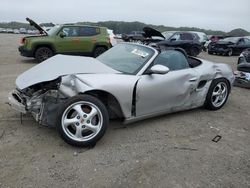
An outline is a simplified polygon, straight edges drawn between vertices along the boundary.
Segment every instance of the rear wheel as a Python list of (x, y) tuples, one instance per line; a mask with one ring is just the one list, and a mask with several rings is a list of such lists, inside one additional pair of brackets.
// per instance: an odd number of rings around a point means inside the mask
[(107, 50), (105, 47), (96, 47), (93, 54), (94, 57), (97, 57), (103, 53)]
[(103, 103), (98, 99), (92, 96), (88, 95), (80, 95), (70, 98), (64, 103), (62, 105), (59, 110), (58, 114), (58, 118), (57, 127), (60, 134), (64, 141), (71, 145), (78, 146), (89, 146), (93, 145), (102, 138), (107, 128), (109, 121), (108, 113)]
[(229, 92), (229, 87), (230, 87), (227, 81), (223, 78), (221, 78), (214, 80), (211, 84), (211, 85), (207, 94), (205, 105), (206, 108), (210, 110), (217, 110), (221, 108), (226, 102), (228, 98)]
[(230, 48), (227, 54), (229, 55), (227, 56), (232, 56), (233, 55), (233, 51), (232, 48)]
[(53, 56), (53, 52), (50, 48), (46, 47), (41, 47), (37, 49), (35, 53), (35, 58), (39, 63)]

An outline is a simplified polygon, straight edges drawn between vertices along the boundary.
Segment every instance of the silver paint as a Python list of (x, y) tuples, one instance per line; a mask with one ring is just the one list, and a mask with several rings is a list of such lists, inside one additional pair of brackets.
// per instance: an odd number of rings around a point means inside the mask
[[(101, 91), (108, 93), (114, 96), (118, 102), (121, 108), (125, 123), (133, 122), (142, 119), (158, 115), (182, 110), (195, 108), (203, 105), (209, 88), (214, 79), (223, 77), (227, 79), (231, 86), (234, 80), (234, 76), (230, 67), (224, 64), (217, 64), (200, 59), (202, 64), (194, 68), (182, 69), (184, 70), (171, 71), (165, 74), (157, 74), (145, 75), (143, 74), (148, 68), (158, 54), (158, 51), (154, 49), (155, 53), (152, 57), (136, 75), (126, 75), (112, 69), (101, 63), (97, 60), (92, 58), (58, 55), (49, 59), (27, 71), (18, 77), (16, 81), (17, 88), (24, 89), (37, 83), (54, 80), (60, 76), (62, 78), (58, 92), (62, 97), (67, 98), (83, 93)], [(136, 91), (136, 104), (135, 114), (132, 113), (133, 91)], [(204, 86), (200, 88), (197, 87), (200, 81), (206, 81)]]

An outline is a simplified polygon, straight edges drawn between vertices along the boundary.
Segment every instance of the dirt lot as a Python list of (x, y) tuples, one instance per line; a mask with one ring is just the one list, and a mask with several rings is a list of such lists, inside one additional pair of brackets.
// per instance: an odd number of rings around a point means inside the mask
[[(221, 110), (215, 112), (202, 109), (198, 109), (159, 117), (124, 126), (120, 121), (112, 122), (106, 134), (100, 142), (92, 149), (80, 148), (75, 148), (64, 143), (55, 130), (38, 125), (33, 119), (26, 117), (20, 124), (20, 115), (5, 104), (8, 94), (15, 86), (15, 77), (35, 64), (34, 60), (22, 57), (18, 53), (17, 48), (21, 35), (5, 34), (0, 34), (0, 168), (0, 188), (13, 187), (129, 187), (166, 187), (175, 188), (188, 187), (192, 188), (197, 187), (250, 187), (250, 99), (250, 90), (234, 87), (227, 103)], [(237, 57), (210, 56), (204, 53), (199, 57), (218, 62), (227, 63), (235, 67)], [(223, 137), (218, 143), (210, 141), (218, 134)]]

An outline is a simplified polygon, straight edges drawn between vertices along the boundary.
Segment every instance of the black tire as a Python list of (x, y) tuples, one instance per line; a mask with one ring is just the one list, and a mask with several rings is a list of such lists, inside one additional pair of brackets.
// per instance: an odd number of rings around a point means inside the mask
[(232, 56), (233, 55), (233, 51), (232, 48), (230, 48), (227, 54), (228, 56)]
[[(56, 126), (59, 133), (63, 140), (70, 145), (83, 147), (92, 146), (96, 144), (96, 142), (100, 140), (104, 135), (109, 123), (109, 116), (106, 108), (100, 100), (95, 97), (88, 95), (77, 95), (65, 101), (59, 108), (57, 119), (57, 124)], [(92, 109), (96, 110), (97, 114), (90, 119), (91, 115)], [(65, 121), (70, 119), (75, 121), (65, 125), (67, 121)], [(92, 131), (93, 129), (89, 129), (88, 126), (95, 126), (94, 130), (97, 132)], [(74, 109), (79, 106), (78, 111)], [(79, 108), (82, 113), (79, 113)], [(89, 113), (85, 111), (88, 109)], [(78, 131), (79, 134), (77, 134), (77, 129)], [(93, 121), (95, 121), (93, 125)], [(98, 125), (94, 125), (96, 123)]]
[(97, 58), (95, 57), (97, 57), (106, 51), (108, 50), (104, 47), (96, 47), (93, 53), (93, 57)]
[(190, 55), (196, 57), (199, 53), (199, 49), (195, 47), (192, 47), (190, 50)]
[(210, 55), (214, 54), (212, 52), (208, 50), (208, 54)]
[(50, 48), (46, 47), (39, 47), (35, 52), (35, 58), (39, 63), (53, 56), (54, 54), (52, 50)]
[[(228, 81), (224, 78), (221, 78), (213, 80), (208, 91), (206, 98), (205, 103), (204, 105), (206, 109), (213, 110), (217, 110), (223, 107), (227, 100), (229, 95), (230, 90), (230, 86)], [(214, 97), (220, 97), (218, 96), (214, 96), (214, 92), (217, 93), (217, 88), (219, 84), (223, 84), (221, 85), (226, 89), (226, 93), (227, 94), (223, 95), (223, 100), (217, 105), (215, 105), (213, 101), (214, 99)], [(218, 94), (219, 92), (221, 96), (222, 95), (222, 91), (221, 94), (218, 90)]]

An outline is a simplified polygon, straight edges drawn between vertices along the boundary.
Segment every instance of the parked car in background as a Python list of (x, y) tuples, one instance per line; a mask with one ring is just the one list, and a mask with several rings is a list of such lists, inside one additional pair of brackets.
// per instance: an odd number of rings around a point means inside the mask
[(21, 55), (27, 57), (33, 57), (39, 62), (43, 61), (47, 59), (56, 54), (86, 55), (96, 57), (111, 47), (109, 36), (107, 28), (103, 27), (90, 26), (86, 25), (74, 24), (67, 24), (59, 25), (55, 26), (47, 32), (31, 19), (27, 18), (27, 20), (30, 24), (30, 25), (35, 27), (40, 31), (40, 36), (29, 36), (25, 37), (21, 40), (22, 44), (19, 48)]
[(113, 30), (107, 29), (108, 35), (109, 33), (110, 42), (112, 46), (115, 46), (117, 43), (115, 36), (113, 32)]
[(240, 55), (238, 59), (237, 67), (237, 71), (235, 72), (236, 76), (235, 80), (234, 85), (239, 87), (250, 88), (250, 48), (249, 48), (245, 50), (240, 54)]
[(26, 34), (27, 32), (28, 31), (24, 28), (20, 28), (19, 31), (21, 34)]
[(68, 143), (75, 146), (87, 146), (92, 145), (102, 138), (108, 126), (110, 118), (119, 118), (129, 123), (159, 115), (205, 106), (208, 110), (219, 110), (226, 102), (229, 95), (234, 77), (231, 67), (226, 64), (213, 63), (208, 61), (186, 56), (184, 51), (180, 48), (168, 50), (160, 49), (156, 49), (149, 46), (132, 43), (120, 43), (115, 46), (96, 58), (73, 56), (57, 55), (39, 64), (28, 70), (19, 76), (16, 81), (16, 89), (9, 96), (9, 104), (15, 109), (23, 113), (31, 113), (40, 124), (51, 126), (56, 126), (62, 138)]
[(227, 38), (221, 35), (213, 35), (211, 36), (210, 36), (208, 41), (206, 41), (206, 43), (204, 45), (205, 51), (207, 51), (208, 47), (211, 42), (216, 42), (222, 39)]
[(20, 33), (18, 29), (14, 29), (13, 33), (14, 31), (14, 34), (20, 34)]
[[(167, 31), (162, 33), (154, 29), (149, 27), (146, 27), (142, 30), (146, 33), (145, 34), (144, 36), (148, 39), (146, 39), (147, 43), (158, 43), (156, 44), (160, 46), (171, 47), (179, 47), (185, 50), (188, 55), (193, 56), (197, 56), (202, 50), (202, 45), (199, 41), (199, 36), (195, 33), (190, 32), (174, 31)], [(157, 37), (159, 38), (154, 38)]]
[(0, 28), (0, 33), (4, 33), (5, 28), (4, 30), (4, 28)]
[(122, 34), (116, 34), (115, 37), (117, 39), (122, 39)]
[(208, 47), (208, 53), (210, 54), (227, 55), (229, 56), (234, 55), (238, 55), (244, 50), (248, 48), (250, 48), (250, 39), (249, 39), (245, 37), (227, 37), (216, 42), (210, 43)]
[(7, 28), (7, 33), (14, 33), (14, 30), (10, 28)]
[(145, 39), (144, 34), (146, 34), (142, 31), (133, 31), (128, 34), (122, 34), (122, 39), (127, 42), (130, 41), (128, 42), (137, 41), (143, 41)]

